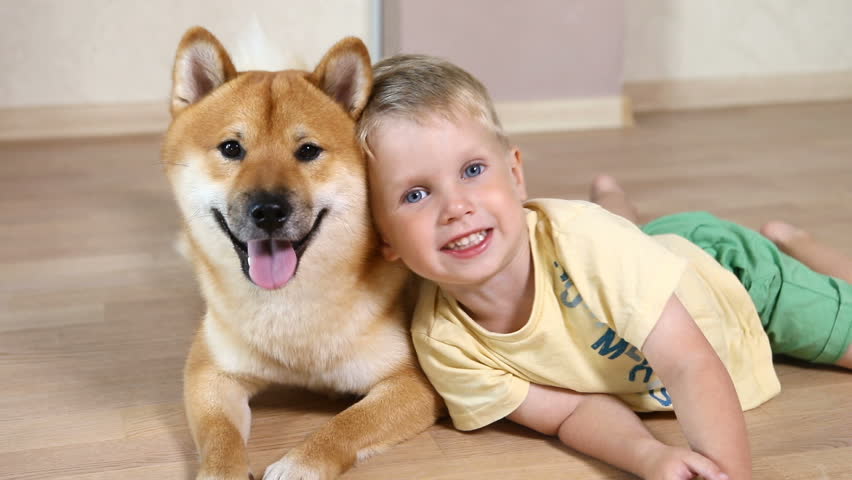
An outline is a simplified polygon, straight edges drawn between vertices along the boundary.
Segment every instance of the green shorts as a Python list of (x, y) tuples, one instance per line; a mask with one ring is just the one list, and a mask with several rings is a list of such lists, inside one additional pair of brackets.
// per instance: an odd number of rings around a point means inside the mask
[(725, 268), (737, 276), (752, 298), (774, 352), (817, 363), (834, 364), (845, 352), (852, 341), (852, 285), (842, 280), (814, 272), (797, 260), (783, 253), (769, 240), (757, 232), (733, 223), (722, 220), (706, 212), (689, 212), (658, 218), (641, 228), (649, 235), (674, 234), (684, 237), (700, 247), (713, 257)]

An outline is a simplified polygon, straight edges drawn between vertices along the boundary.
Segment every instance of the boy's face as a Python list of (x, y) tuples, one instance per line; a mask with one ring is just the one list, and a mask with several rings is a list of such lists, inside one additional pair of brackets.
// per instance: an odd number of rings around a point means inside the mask
[(468, 115), (458, 115), (452, 121), (433, 114), (421, 124), (405, 120), (389, 119), (371, 134), (370, 145), (374, 158), (369, 161), (372, 212), (385, 242), (384, 253), (391, 260), (399, 258), (418, 275), (444, 285), (473, 285), (481, 283), (501, 271), (521, 252), (526, 252), (523, 246), (528, 240), (522, 201), (526, 199), (520, 152), (503, 145), (492, 131)]

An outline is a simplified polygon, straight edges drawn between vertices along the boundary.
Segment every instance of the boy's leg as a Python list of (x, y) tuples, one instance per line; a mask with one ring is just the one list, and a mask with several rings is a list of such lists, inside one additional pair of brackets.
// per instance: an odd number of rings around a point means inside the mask
[[(761, 227), (760, 232), (778, 246), (782, 251), (801, 262), (808, 267), (817, 272), (840, 279), (852, 284), (852, 259), (840, 252), (816, 240), (807, 232), (784, 222), (772, 221)], [(850, 345), (843, 356), (837, 360), (836, 365), (852, 369), (852, 345)]]
[(794, 257), (783, 252), (770, 238), (740, 225), (719, 219), (706, 212), (687, 212), (661, 217), (643, 226), (642, 231), (650, 235), (675, 234), (685, 238), (701, 248), (740, 280), (751, 298), (771, 343), (774, 352), (815, 363), (832, 364), (852, 369), (852, 284), (832, 275), (826, 275)]
[(852, 259), (840, 252), (816, 240), (807, 232), (792, 225), (778, 221), (771, 221), (761, 227), (760, 232), (778, 246), (782, 251), (798, 260), (817, 272), (844, 280), (852, 285)]
[(847, 349), (843, 356), (835, 362), (835, 365), (843, 368), (852, 369), (852, 344)]
[(611, 212), (623, 217), (633, 222), (638, 224), (639, 218), (637, 211), (634, 205), (628, 201), (626, 194), (613, 177), (606, 175), (600, 175), (593, 181), (590, 193), (590, 200)]

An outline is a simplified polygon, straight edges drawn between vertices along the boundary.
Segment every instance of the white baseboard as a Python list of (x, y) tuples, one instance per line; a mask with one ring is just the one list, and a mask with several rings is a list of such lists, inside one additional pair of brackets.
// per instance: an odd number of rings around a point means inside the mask
[(619, 96), (611, 97), (563, 99), (557, 100), (510, 102), (497, 102), (495, 106), (499, 117), (507, 134), (513, 134), (608, 128), (619, 128), (633, 125), (633, 119), (630, 104), (626, 97)]
[(51, 106), (28, 108), (0, 109), (0, 141), (16, 140), (88, 137), (145, 134), (157, 134), (165, 132), (170, 120), (167, 102), (120, 104), (89, 106)]
[(852, 72), (827, 72), (823, 73), (795, 74), (757, 77), (668, 80), (641, 82), (629, 82), (624, 85), (624, 94), (630, 98), (634, 112), (663, 111), (788, 103), (847, 100), (852, 99)]
[[(520, 102), (497, 102), (496, 108), (507, 133), (511, 134), (623, 127), (633, 125), (633, 112), (663, 111), (801, 102), (852, 100), (852, 71), (756, 77), (672, 80), (625, 83), (623, 96)], [(164, 133), (169, 123), (168, 102), (84, 106), (50, 106), (31, 108), (0, 109), (0, 141), (52, 138), (64, 138)]]
[[(0, 141), (149, 134), (162, 134), (167, 128), (170, 120), (167, 102), (84, 106), (52, 106), (29, 108), (0, 109)], [(507, 134), (602, 128), (616, 128), (633, 124), (628, 101), (622, 97), (608, 97), (606, 98), (576, 99), (530, 102), (514, 102), (498, 103), (496, 107)]]

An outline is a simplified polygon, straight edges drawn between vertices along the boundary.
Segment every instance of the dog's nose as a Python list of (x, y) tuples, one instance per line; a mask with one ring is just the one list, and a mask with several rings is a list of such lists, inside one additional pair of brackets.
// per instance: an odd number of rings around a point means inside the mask
[(249, 214), (256, 226), (270, 234), (284, 225), (290, 213), (290, 208), (287, 202), (267, 199), (265, 200), (256, 202), (250, 205), (249, 210)]

